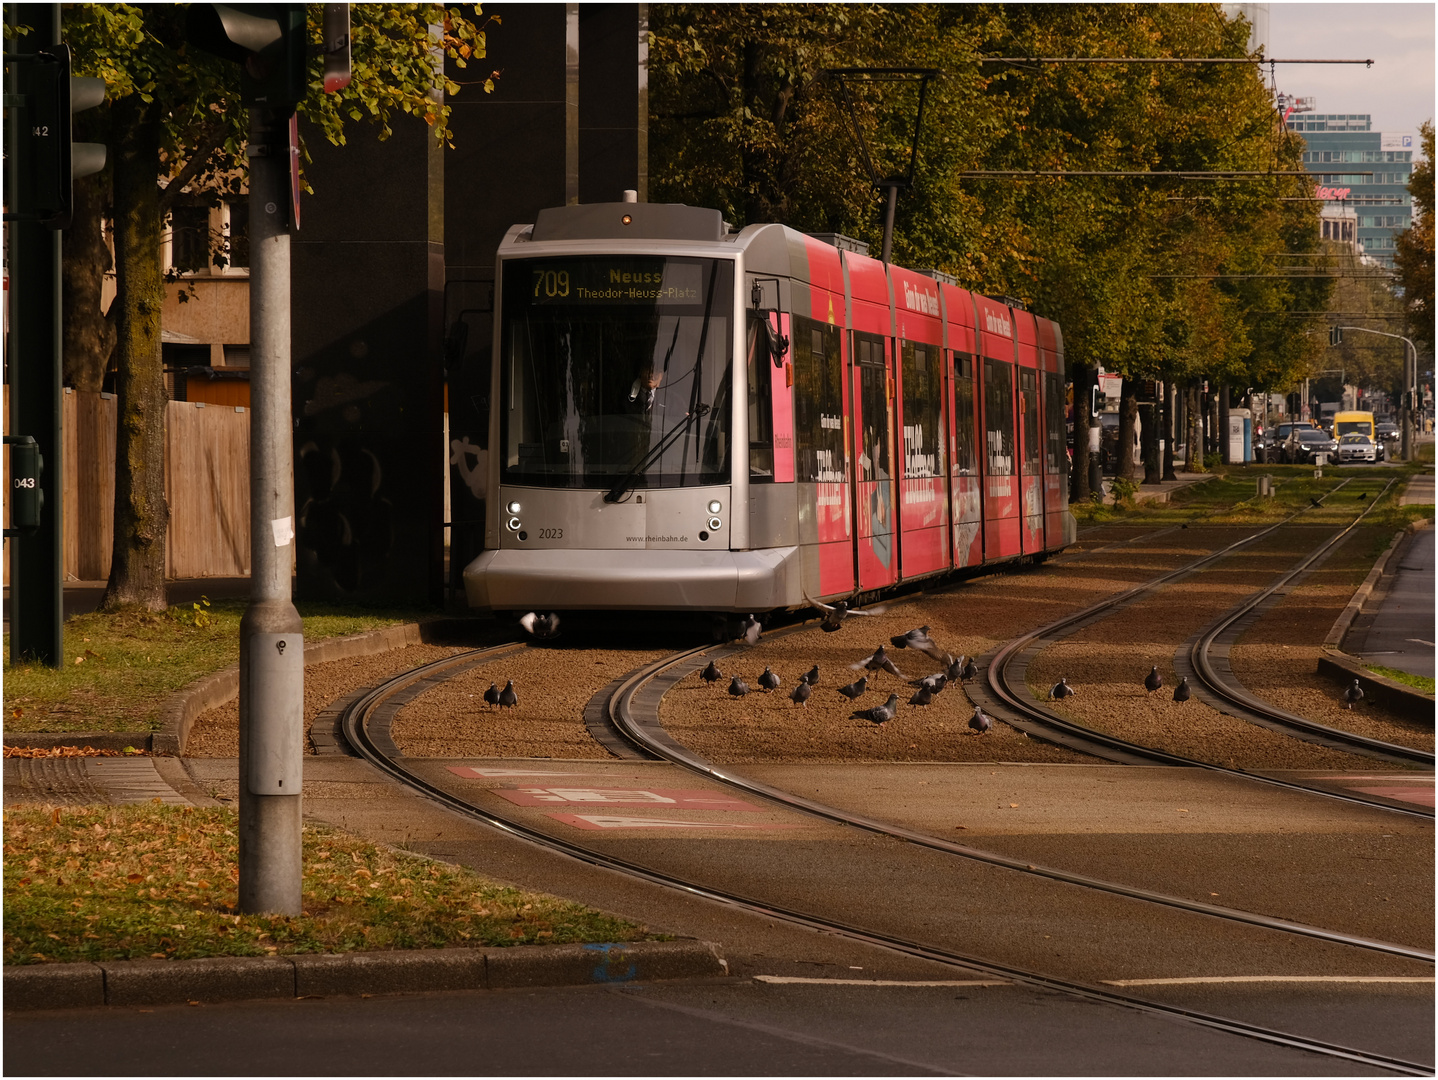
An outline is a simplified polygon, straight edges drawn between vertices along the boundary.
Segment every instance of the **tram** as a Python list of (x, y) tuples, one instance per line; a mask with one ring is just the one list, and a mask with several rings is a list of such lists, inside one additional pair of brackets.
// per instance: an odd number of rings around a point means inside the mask
[(560, 206), (508, 231), (498, 251), (485, 549), (462, 572), (469, 606), (498, 611), (621, 609), (759, 613), (868, 594), (959, 569), (1049, 554), (1073, 541), (1076, 526), (1068, 510), (1063, 343), (1059, 326), (1015, 305), (969, 293), (935, 275), (883, 264), (841, 237), (815, 237), (772, 223), (730, 231), (719, 211), (674, 204), (622, 202)]

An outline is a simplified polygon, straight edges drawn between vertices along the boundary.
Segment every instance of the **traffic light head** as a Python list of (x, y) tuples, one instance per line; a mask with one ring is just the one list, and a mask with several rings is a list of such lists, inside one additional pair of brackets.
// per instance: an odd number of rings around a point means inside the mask
[(242, 65), (241, 90), (246, 104), (268, 108), (278, 117), (289, 117), (306, 94), (308, 36), (304, 4), (248, 4), (234, 5), (194, 3), (187, 10), (186, 39), (201, 50)]
[(1342, 343), (1342, 328), (1336, 326), (1329, 329), (1330, 346), (1336, 346)]
[(44, 500), (42, 485), (43, 459), (36, 441), (32, 436), (6, 436), (3, 441), (11, 447), (10, 464), (10, 528), (5, 530), (6, 535), (32, 532), (40, 526)]
[(37, 53), (19, 66), (18, 82), (25, 114), (16, 142), (16, 197), (13, 209), (21, 215), (32, 216), (51, 229), (65, 229), (70, 225), (73, 201), (73, 180), (102, 171), (106, 161), (105, 145), (73, 142), (72, 115), (99, 105), (105, 100), (105, 84), (101, 79), (71, 77), (70, 49), (62, 43)]

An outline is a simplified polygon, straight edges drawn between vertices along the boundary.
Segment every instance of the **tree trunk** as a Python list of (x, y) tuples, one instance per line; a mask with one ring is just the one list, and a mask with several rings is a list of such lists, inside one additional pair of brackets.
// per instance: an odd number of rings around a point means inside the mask
[(1177, 427), (1175, 423), (1175, 408), (1176, 388), (1174, 384), (1166, 380), (1163, 384), (1163, 425), (1164, 445), (1161, 476), (1163, 481), (1174, 481), (1178, 480), (1175, 469), (1174, 449), (1177, 433)]
[(164, 462), (166, 407), (161, 348), (161, 311), (164, 298), (158, 177), (160, 170), (158, 117), (135, 94), (115, 102), (113, 135), (117, 288), (117, 427), (114, 532), (110, 578), (101, 606), (106, 612), (137, 606), (153, 611), (165, 611), (165, 556), (168, 513), (164, 488)]
[(1162, 466), (1159, 447), (1161, 432), (1162, 404), (1161, 399), (1156, 397), (1154, 401), (1145, 403), (1141, 406), (1142, 426), (1140, 431), (1143, 469), (1143, 484), (1156, 484), (1162, 481)]
[[(72, 225), (64, 231), (62, 240), (63, 384), (81, 391), (100, 392), (116, 338), (114, 321), (107, 320), (100, 304), (105, 276), (114, 266), (103, 228), (109, 212), (109, 168), (99, 174), (74, 181), (73, 189), (74, 210)], [(82, 124), (95, 110), (89, 110), (76, 116), (76, 139), (108, 143), (108, 138)]]
[(1191, 383), (1185, 388), (1186, 400), (1186, 471), (1193, 473), (1203, 472), (1202, 423), (1200, 386), (1196, 381)]
[(1117, 458), (1115, 477), (1133, 480), (1138, 479), (1138, 472), (1133, 459), (1133, 447), (1138, 424), (1138, 405), (1134, 380), (1126, 375), (1123, 380), (1121, 392)]
[(1224, 465), (1236, 464), (1231, 459), (1229, 432), (1230, 396), (1230, 387), (1225, 383), (1220, 388), (1217, 407), (1218, 415), (1217, 429), (1218, 435), (1218, 451)]
[(1089, 483), (1089, 433), (1091, 421), (1091, 399), (1095, 373), (1093, 367), (1074, 367), (1073, 371), (1073, 454), (1071, 466), (1070, 502), (1088, 501), (1091, 495)]

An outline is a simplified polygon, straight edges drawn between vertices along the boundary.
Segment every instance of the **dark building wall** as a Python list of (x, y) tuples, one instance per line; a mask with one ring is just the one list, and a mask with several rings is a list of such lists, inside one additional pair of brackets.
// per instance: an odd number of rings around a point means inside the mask
[(292, 238), (292, 345), (299, 597), (386, 602), (439, 601), (443, 582), (442, 390), (443, 204), (442, 153), (429, 128), (415, 117), (396, 117), (393, 135), (383, 143), (369, 124), (352, 125), (346, 147), (332, 147), (314, 128), (304, 132), (312, 161), (305, 170), (315, 194), (303, 200), (301, 228)]

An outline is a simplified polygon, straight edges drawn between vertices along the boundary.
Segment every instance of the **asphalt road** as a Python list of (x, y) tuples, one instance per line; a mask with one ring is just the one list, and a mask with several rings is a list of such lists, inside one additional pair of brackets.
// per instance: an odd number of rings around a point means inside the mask
[(1385, 581), (1386, 590), (1361, 638), (1356, 634), (1344, 644), (1367, 662), (1431, 678), (1435, 675), (1434, 629), (1435, 625), (1435, 531), (1430, 527), (1415, 533), (1395, 556), (1396, 569), (1390, 580)]
[[(1120, 1006), (1100, 1004), (1024, 987), (780, 985), (738, 979), (719, 982), (469, 993), (10, 1014), (4, 1024), (5, 1067), (8, 1075), (863, 1075), (1384, 1075), (1343, 1062)], [(1239, 989), (1201, 995), (1200, 1005), (1222, 1008), (1234, 993), (1253, 999), (1275, 1024), (1318, 1024), (1331, 1043), (1362, 1033), (1411, 1060), (1433, 1061), (1433, 998), (1427, 989)]]

